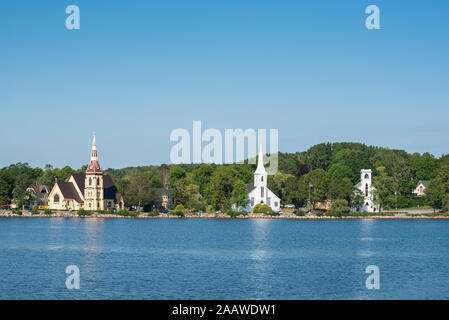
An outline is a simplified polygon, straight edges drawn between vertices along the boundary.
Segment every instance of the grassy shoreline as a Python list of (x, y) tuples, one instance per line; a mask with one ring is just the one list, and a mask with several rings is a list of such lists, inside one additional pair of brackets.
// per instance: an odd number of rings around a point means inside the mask
[(84, 218), (106, 219), (110, 218), (159, 219), (180, 219), (184, 218), (189, 219), (200, 219), (204, 218), (215, 219), (290, 219), (319, 220), (341, 220), (364, 219), (449, 219), (449, 214), (416, 214), (392, 213), (372, 215), (344, 215), (340, 216), (328, 215), (312, 215), (298, 216), (291, 214), (287, 214), (275, 216), (260, 214), (253, 214), (251, 213), (246, 215), (232, 216), (225, 214), (207, 213), (209, 214), (189, 214), (187, 213), (183, 216), (165, 214), (155, 215), (149, 215), (145, 213), (133, 216), (126, 216), (115, 214), (95, 213), (80, 216), (75, 212), (62, 211), (52, 212), (50, 215), (43, 212), (36, 214), (23, 210), (22, 214), (14, 213), (12, 211), (4, 210), (0, 212), (0, 218), (14, 217), (33, 218), (40, 218), (44, 217), (49, 218)]

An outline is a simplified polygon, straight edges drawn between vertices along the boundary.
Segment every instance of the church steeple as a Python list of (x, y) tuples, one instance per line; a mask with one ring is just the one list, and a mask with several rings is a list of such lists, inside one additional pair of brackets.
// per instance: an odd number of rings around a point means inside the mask
[(85, 179), (84, 200), (84, 210), (104, 210), (104, 188), (103, 173), (98, 162), (98, 156), (97, 152), (96, 139), (94, 134), (93, 140), (90, 163), (86, 171)]
[(96, 138), (94, 134), (93, 138), (93, 142), (91, 154), (91, 159), (88, 167), (86, 171), (86, 173), (94, 174), (97, 173), (101, 174), (102, 172), (98, 161), (98, 157), (96, 143)]
[(258, 161), (257, 168), (254, 174), (266, 175), (267, 173), (264, 167), (263, 159), (262, 146), (261, 144), (259, 147)]

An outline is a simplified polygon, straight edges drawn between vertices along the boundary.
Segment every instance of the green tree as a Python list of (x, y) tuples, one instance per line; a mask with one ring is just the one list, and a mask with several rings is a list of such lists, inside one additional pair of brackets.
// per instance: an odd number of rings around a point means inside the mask
[(426, 187), (425, 192), (429, 204), (434, 210), (435, 212), (435, 209), (441, 209), (443, 206), (443, 199), (445, 196), (445, 189), (443, 184), (440, 178), (436, 178), (431, 180), (428, 186)]
[(231, 198), (235, 180), (234, 173), (231, 166), (225, 166), (221, 166), (216, 169), (211, 179), (211, 192), (212, 190), (211, 201), (212, 205), (217, 209), (224, 209), (229, 208), (231, 204), (229, 199)]
[(186, 177), (186, 171), (182, 168), (178, 166), (174, 165), (170, 170), (168, 176), (169, 176), (170, 184), (174, 185), (176, 182)]
[(12, 198), (13, 186), (13, 181), (10, 176), (8, 171), (6, 170), (0, 170), (0, 203), (7, 203)]
[(151, 186), (151, 179), (147, 173), (141, 172), (134, 175), (130, 177), (129, 184), (124, 198), (127, 205), (134, 206), (142, 207), (146, 211), (151, 211), (153, 207), (157, 205), (160, 200), (154, 189)]
[(249, 203), (248, 193), (247, 188), (245, 184), (242, 180), (238, 179), (235, 183), (233, 189), (231, 198), (231, 202), (237, 206), (237, 208), (242, 207), (246, 207)]

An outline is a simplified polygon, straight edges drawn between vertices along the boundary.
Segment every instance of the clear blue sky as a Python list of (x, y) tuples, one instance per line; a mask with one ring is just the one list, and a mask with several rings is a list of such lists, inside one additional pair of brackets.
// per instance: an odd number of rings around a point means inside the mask
[[(100, 162), (103, 168), (168, 163), (171, 145), (169, 135), (174, 128), (191, 129), (193, 120), (201, 120), (204, 128), (278, 128), (280, 150), (284, 152), (302, 151), (317, 143), (331, 141), (353, 141), (416, 152), (428, 151), (438, 156), (449, 151), (449, 1), (364, 1), (360, 0), (322, 1), (247, 0), (97, 1), (16, 1), (8, 0), (0, 3), (0, 167), (21, 161), (37, 167), (49, 163), (57, 167), (68, 165), (77, 168), (88, 163), (92, 133), (96, 131)], [(370, 4), (379, 5), (381, 12), (381, 30), (366, 30), (364, 9)], [(81, 12), (81, 30), (69, 31), (65, 28), (66, 5), (77, 4)]]

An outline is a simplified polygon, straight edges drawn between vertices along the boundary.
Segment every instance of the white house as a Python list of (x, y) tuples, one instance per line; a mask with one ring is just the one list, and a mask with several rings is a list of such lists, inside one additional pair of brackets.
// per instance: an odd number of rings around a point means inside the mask
[(423, 196), (425, 195), (425, 191), (424, 191), (427, 186), (428, 186), (429, 182), (430, 181), (424, 180), (420, 180), (417, 185), (413, 192), (412, 193), (417, 196)]
[(379, 205), (375, 203), (375, 197), (373, 193), (375, 189), (372, 185), (371, 179), (372, 177), (372, 169), (361, 169), (361, 182), (355, 186), (363, 193), (364, 197), (364, 202), (363, 206), (357, 209), (358, 211), (365, 212), (379, 212)]
[(248, 184), (247, 187), (248, 193), (248, 197), (250, 200), (249, 209), (253, 209), (255, 205), (260, 204), (265, 204), (271, 207), (273, 211), (280, 211), (280, 198), (267, 188), (267, 173), (264, 167), (263, 159), (262, 146), (260, 146), (259, 151), (257, 168), (254, 174), (254, 183)]

